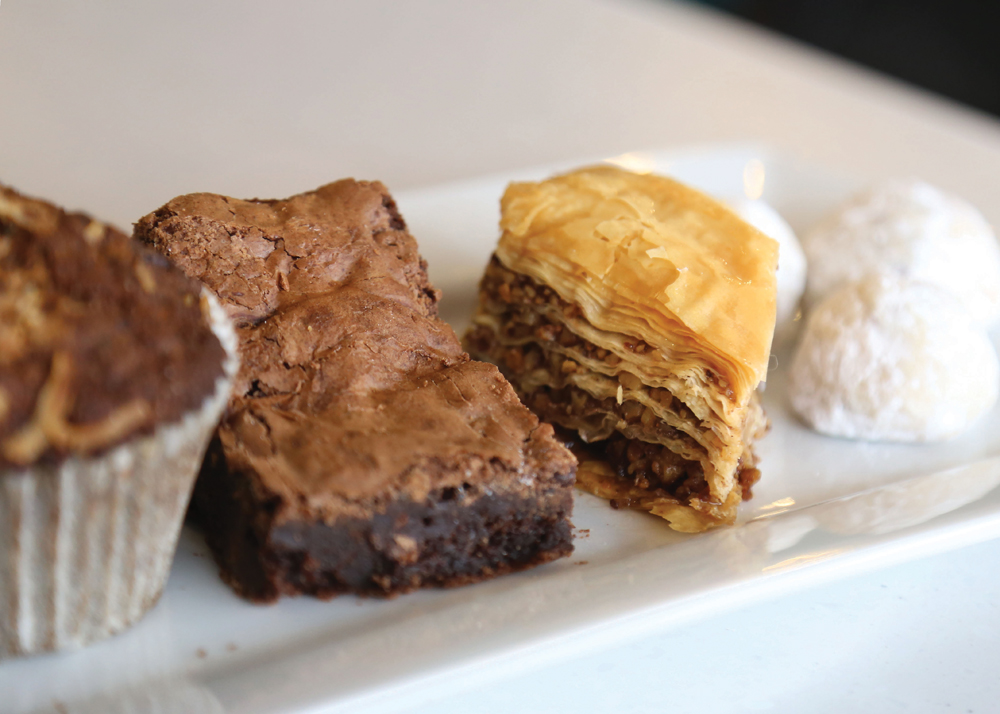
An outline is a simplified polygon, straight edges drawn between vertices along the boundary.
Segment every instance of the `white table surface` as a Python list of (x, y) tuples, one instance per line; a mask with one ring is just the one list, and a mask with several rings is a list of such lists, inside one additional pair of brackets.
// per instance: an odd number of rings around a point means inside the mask
[[(0, 181), (126, 225), (176, 194), (205, 189), (237, 196), (284, 196), (344, 175), (381, 179), (395, 191), (556, 161), (728, 141), (757, 141), (860, 177), (917, 174), (970, 199), (1000, 225), (1000, 123), (712, 13), (685, 5), (638, 1), (545, 0), (394, 2), (388, 0), (255, 2), (184, 0), (145, 2), (0, 0)], [(383, 711), (675, 711), (679, 712), (822, 711), (992, 712), (1000, 707), (1000, 540), (795, 593), (699, 622), (527, 672), (513, 665), (474, 684), (447, 680), (383, 703)]]

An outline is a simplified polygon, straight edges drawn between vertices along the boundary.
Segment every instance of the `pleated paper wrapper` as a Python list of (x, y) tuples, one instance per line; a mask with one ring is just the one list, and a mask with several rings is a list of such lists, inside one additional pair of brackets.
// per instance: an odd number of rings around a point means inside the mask
[(198, 410), (186, 413), (178, 422), (159, 425), (152, 434), (139, 436), (96, 457), (73, 456), (57, 464), (33, 466), (22, 470), (0, 472), (0, 658), (81, 647), (124, 630), (139, 620), (158, 601), (168, 576), (188, 501), (206, 448), (227, 401), (238, 366), (237, 343), (233, 327), (216, 299), (205, 291), (202, 298), (212, 329), (227, 352), (223, 375)]

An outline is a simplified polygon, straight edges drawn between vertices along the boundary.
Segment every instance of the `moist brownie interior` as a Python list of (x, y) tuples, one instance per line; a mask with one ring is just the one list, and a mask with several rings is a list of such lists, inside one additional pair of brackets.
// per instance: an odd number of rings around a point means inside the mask
[(307, 593), (324, 597), (347, 591), (388, 595), (427, 585), (458, 585), (552, 560), (572, 552), (570, 515), (576, 460), (519, 400), (494, 366), (469, 360), (450, 327), (437, 318), (437, 292), (428, 282), (425, 265), (391, 198), (382, 184), (344, 180), (283, 201), (242, 201), (205, 193), (179, 197), (137, 223), (135, 235), (215, 291), (237, 324), (243, 363), (230, 404), (196, 487), (192, 516), (202, 527), (228, 581), (241, 595), (266, 602), (284, 594)]

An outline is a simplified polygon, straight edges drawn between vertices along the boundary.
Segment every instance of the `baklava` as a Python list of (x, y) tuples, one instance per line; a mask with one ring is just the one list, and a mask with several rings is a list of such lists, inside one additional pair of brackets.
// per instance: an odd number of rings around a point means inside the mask
[(465, 343), (472, 354), (498, 364), (526, 402), (542, 419), (564, 428), (579, 450), (578, 487), (610, 500), (613, 506), (641, 509), (662, 517), (677, 531), (694, 532), (733, 522), (737, 508), (759, 476), (752, 444), (766, 432), (767, 422), (756, 392), (766, 373), (775, 321), (777, 244), (707, 196), (670, 179), (602, 166), (582, 169), (541, 182), (511, 184), (501, 200), (501, 239), (482, 279), (479, 305)]

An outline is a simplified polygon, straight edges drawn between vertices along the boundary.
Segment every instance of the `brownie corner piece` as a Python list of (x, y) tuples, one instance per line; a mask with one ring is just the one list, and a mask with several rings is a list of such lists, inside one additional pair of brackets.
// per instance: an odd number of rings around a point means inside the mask
[[(490, 492), (488, 485), (465, 490), (454, 487), (437, 488), (419, 502), (405, 497), (388, 501), (377, 514), (351, 517), (343, 516), (331, 522), (314, 518), (279, 519), (245, 502), (250, 508), (232, 508), (236, 503), (218, 498), (219, 494), (243, 492), (247, 484), (236, 472), (222, 469), (203, 476), (193, 504), (203, 532), (216, 557), (223, 578), (243, 598), (267, 604), (284, 595), (306, 594), (324, 599), (347, 593), (390, 597), (424, 587), (450, 587), (464, 585), (540, 565), (573, 553), (571, 516), (573, 497), (569, 486), (548, 486), (520, 496)], [(220, 505), (229, 513), (220, 513)]]
[[(304, 593), (325, 599), (344, 592), (389, 596), (424, 587), (455, 587), (548, 562), (573, 552), (571, 517), (576, 460), (554, 436), (550, 425), (538, 423), (504, 382), (505, 390), (482, 397), (466, 417), (465, 424), (484, 433), (473, 439), (452, 423), (407, 424), (408, 434), (400, 433), (409, 412), (401, 411), (386, 424), (386, 434), (350, 444), (351, 454), (335, 448), (320, 456), (331, 461), (330, 471), (299, 465), (296, 475), (308, 474), (304, 481), (348, 481), (369, 486), (355, 491), (328, 485), (315, 488), (299, 483), (287, 490), (289, 471), (269, 455), (289, 450), (305, 434), (287, 427), (288, 413), (254, 404), (226, 420), (199, 479), (192, 507), (227, 581), (242, 597), (268, 603), (283, 595)], [(426, 443), (418, 449), (399, 449), (377, 475), (365, 467), (378, 461), (377, 455), (409, 435)], [(266, 423), (268, 444), (263, 456), (236, 446), (250, 441), (245, 430)], [(314, 431), (341, 439), (358, 426), (349, 416), (317, 425)], [(441, 392), (462, 375), (447, 375), (414, 391)], [(490, 366), (471, 361), (462, 366), (480, 379)], [(432, 401), (435, 395), (422, 395), (397, 406)], [(496, 431), (510, 436), (504, 444), (495, 443)]]

